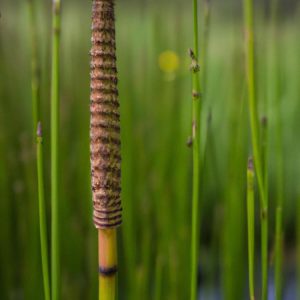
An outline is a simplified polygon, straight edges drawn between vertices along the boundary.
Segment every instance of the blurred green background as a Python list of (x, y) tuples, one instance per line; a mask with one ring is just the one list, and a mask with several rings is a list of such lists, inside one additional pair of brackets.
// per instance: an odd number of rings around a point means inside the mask
[[(121, 104), (123, 225), (119, 231), (119, 299), (187, 299), (189, 294), (189, 273), (191, 202), (191, 149), (185, 145), (191, 133), (191, 78), (189, 68), (188, 48), (192, 47), (192, 1), (133, 1), (123, 0), (116, 3), (116, 24), (120, 98)], [(202, 118), (201, 231), (199, 277), (201, 299), (247, 299), (247, 249), (245, 181), (247, 158), (251, 154), (244, 61), (244, 41), (242, 1), (212, 1), (209, 28), (204, 23), (203, 5), (200, 5), (201, 46), (206, 45), (202, 62), (203, 104)], [(0, 24), (0, 283), (1, 299), (43, 299), (43, 291), (39, 241), (36, 172), (31, 97), (31, 72), (30, 27), (27, 1), (14, 1), (2, 0)], [(97, 299), (97, 233), (92, 222), (92, 209), (89, 156), (89, 60), (91, 1), (63, 0), (61, 60), (60, 196), (61, 278), (62, 299)], [(269, 1), (256, 1), (256, 67), (260, 118), (267, 115), (269, 124), (270, 214), (270, 292), (272, 297), (272, 280), (274, 237), (274, 211), (281, 178), (284, 198), (284, 261), (285, 299), (297, 299), (293, 286), (296, 280), (297, 238), (300, 226), (297, 222), (300, 194), (299, 184), (300, 68), (300, 8), (296, 1), (279, 1), (280, 11), (275, 35), (273, 35)], [(50, 220), (50, 140), (49, 107), (50, 97), (51, 1), (37, 1), (37, 25), (46, 172), (47, 216)], [(257, 258), (259, 262), (259, 222), (257, 222)], [(283, 167), (278, 164), (278, 154), (282, 157)], [(256, 276), (259, 282), (259, 267)]]

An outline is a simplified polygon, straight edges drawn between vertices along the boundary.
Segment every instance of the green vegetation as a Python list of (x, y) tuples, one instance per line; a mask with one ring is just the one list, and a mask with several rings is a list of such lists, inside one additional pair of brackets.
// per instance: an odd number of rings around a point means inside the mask
[(60, 99), (59, 91), (60, 77), (60, 32), (61, 28), (60, 23), (61, 23), (60, 16), (61, 7), (60, 0), (53, 0), (52, 9), (52, 49), (51, 72), (51, 287), (52, 285), (51, 292), (52, 300), (56, 300), (60, 299), (60, 253), (59, 248), (60, 248), (59, 210), (59, 202), (61, 201), (59, 198), (59, 168), (59, 133), (60, 129), (59, 125)]
[[(192, 202), (193, 171), (192, 150), (186, 144), (191, 133), (192, 89), (190, 66), (191, 60), (187, 55), (187, 49), (193, 48), (193, 2), (160, 2), (123, 0), (116, 4), (116, 30), (121, 123), (123, 223), (118, 234), (118, 299), (173, 300), (189, 299), (191, 286)], [(248, 156), (253, 154), (255, 167), (256, 156), (252, 149), (249, 120), (247, 76), (245, 66), (244, 29), (241, 5), (210, 0), (209, 17), (205, 22), (203, 2), (199, 1), (199, 50), (202, 89), (199, 155), (201, 178), (199, 182), (199, 239), (196, 247), (194, 276), (198, 270), (198, 290), (202, 300), (217, 299), (216, 293), (226, 300), (248, 299), (247, 175), (246, 170)], [(276, 33), (271, 34), (274, 23), (267, 7), (264, 15), (260, 1), (255, 1), (255, 49), (253, 60), (256, 84), (257, 140), (261, 163), (260, 172), (255, 168), (255, 199), (260, 200), (259, 175), (268, 197), (269, 232), (263, 243), (268, 242), (268, 259), (264, 255), (263, 264), (269, 271), (269, 293), (275, 294), (275, 265), (283, 267), (276, 269), (278, 298), (290, 291), (299, 250), (296, 244), (296, 236), (300, 239), (299, 207), (299, 157), (300, 141), (297, 137), (300, 111), (299, 101), (300, 43), (298, 36), (300, 15), (295, 5), (291, 11), (278, 10)], [(36, 132), (33, 128), (31, 84), (32, 35), (26, 1), (5, 1), (1, 3), (0, 36), (0, 274), (1, 299), (44, 299), (42, 256), (39, 238), (39, 208), (35, 148)], [(61, 18), (60, 95), (59, 113), (55, 122), (60, 121), (56, 143), (59, 148), (59, 198), (59, 225), (57, 229), (58, 244), (48, 241), (49, 262), (52, 266), (52, 247), (59, 248), (58, 282), (60, 299), (97, 299), (98, 292), (97, 259), (97, 234), (92, 221), (92, 211), (89, 151), (89, 80), (91, 5), (86, 2), (64, 0)], [(51, 3), (36, 1), (36, 43), (38, 49), (40, 116), (43, 125), (44, 185), (46, 226), (53, 235), (51, 192), (54, 183), (51, 177), (51, 123), (51, 53)], [(260, 211), (255, 209), (254, 230), (254, 293), (260, 297), (262, 290), (261, 272)], [(265, 115), (267, 120), (266, 128), (261, 121)]]
[(255, 284), (254, 280), (255, 258), (255, 253), (254, 255), (255, 247), (255, 212), (254, 189), (254, 179), (253, 162), (251, 157), (248, 161), (247, 178), (247, 211), (248, 233), (248, 266), (249, 286), (249, 290), (250, 300), (255, 300), (255, 290), (254, 288)]
[(192, 156), (193, 163), (192, 206), (192, 221), (191, 244), (191, 294), (190, 299), (192, 300), (197, 299), (197, 280), (198, 264), (199, 224), (200, 226), (199, 217), (199, 203), (200, 165), (200, 129), (201, 102), (201, 97), (200, 78), (199, 74), (200, 70), (199, 61), (199, 45), (198, 14), (198, 0), (193, 0), (193, 18), (194, 24), (193, 28), (194, 36), (194, 46), (193, 50), (190, 50), (192, 81), (192, 135), (191, 140), (193, 153)]

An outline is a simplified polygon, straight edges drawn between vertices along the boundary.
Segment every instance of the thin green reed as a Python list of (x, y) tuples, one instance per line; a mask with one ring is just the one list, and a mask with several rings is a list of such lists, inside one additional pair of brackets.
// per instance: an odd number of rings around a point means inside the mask
[(259, 141), (259, 123), (257, 109), (256, 97), (255, 74), (254, 42), (253, 0), (244, 0), (244, 16), (245, 24), (246, 46), (246, 63), (247, 71), (248, 93), (248, 98), (249, 112), (251, 132), (252, 146), (254, 157), (254, 163), (258, 185), (260, 198), (261, 212), (261, 235), (262, 279), (262, 300), (267, 300), (268, 290), (267, 284), (268, 282), (268, 202), (263, 172), (261, 147)]
[(35, 137), (36, 132), (37, 128), (37, 124), (39, 120), (40, 107), (39, 98), (40, 83), (38, 63), (38, 59), (37, 38), (37, 32), (36, 9), (36, 5), (34, 0), (28, 0), (29, 19), (30, 23), (31, 46), (31, 93), (32, 105), (33, 127), (33, 136)]
[(208, 67), (207, 60), (208, 62), (207, 56), (209, 44), (210, 29), (211, 11), (211, 0), (205, 0), (204, 3), (204, 13), (203, 42), (201, 49), (201, 60), (200, 58), (202, 73), (202, 77), (201, 75), (202, 83), (202, 88), (205, 93), (207, 82), (207, 73)]
[(41, 245), (41, 250), (42, 268), (44, 288), (44, 294), (45, 300), (50, 300), (50, 292), (49, 269), (48, 252), (47, 231), (45, 206), (44, 179), (44, 175), (43, 152), (43, 145), (42, 126), (40, 121), (37, 128), (37, 164), (38, 186), (39, 212), (40, 241)]
[(200, 87), (199, 64), (198, 65), (199, 53), (198, 28), (198, 0), (193, 0), (193, 22), (194, 44), (194, 49), (189, 51), (192, 61), (191, 69), (192, 73), (192, 131), (193, 165), (193, 177), (192, 200), (192, 222), (191, 245), (191, 275), (190, 298), (191, 300), (195, 300), (197, 297), (197, 279), (198, 255), (199, 233), (199, 194), (200, 172), (200, 113), (201, 109), (200, 105), (201, 91)]
[(275, 299), (278, 300), (282, 299), (282, 286), (283, 282), (282, 275), (282, 259), (283, 235), (282, 220), (283, 198), (283, 164), (282, 141), (282, 133), (279, 88), (280, 84), (279, 80), (278, 59), (278, 42), (277, 44), (278, 34), (277, 26), (278, 20), (278, 0), (272, 0), (271, 5), (271, 46), (271, 55), (273, 66), (272, 78), (271, 82), (273, 82), (274, 107), (275, 117), (276, 118), (275, 125), (276, 131), (275, 135), (276, 163), (276, 195), (275, 236)]
[(58, 171), (59, 137), (59, 69), (60, 57), (59, 53), (60, 43), (60, 11), (61, 5), (60, 0), (53, 0), (52, 25), (52, 51), (51, 84), (51, 205), (52, 209), (51, 222), (51, 268), (52, 300), (56, 300), (59, 299), (59, 275), (60, 271), (59, 252), (59, 220), (58, 197), (59, 199), (58, 190)]
[(255, 254), (255, 229), (255, 215), (254, 180), (254, 171), (252, 158), (249, 158), (248, 162), (247, 175), (247, 206), (248, 240), (248, 266), (249, 288), (250, 300), (254, 300), (255, 298), (254, 278)]
[(42, 269), (44, 289), (44, 297), (46, 300), (50, 300), (50, 291), (49, 268), (48, 253), (47, 232), (44, 193), (44, 178), (43, 155), (42, 142), (41, 123), (39, 123), (40, 117), (40, 81), (38, 59), (37, 36), (36, 6), (36, 5), (34, 0), (28, 0), (28, 4), (30, 23), (31, 45), (31, 92), (33, 119), (33, 126), (34, 136), (37, 134), (36, 158), (37, 162), (37, 175), (38, 195), (39, 217), (40, 240), (41, 254)]

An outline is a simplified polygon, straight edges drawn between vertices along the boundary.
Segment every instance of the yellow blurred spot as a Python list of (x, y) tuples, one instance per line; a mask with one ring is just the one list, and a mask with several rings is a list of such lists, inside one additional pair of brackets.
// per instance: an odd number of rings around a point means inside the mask
[(178, 55), (173, 51), (169, 50), (162, 52), (159, 56), (159, 61), (158, 59), (159, 66), (162, 71), (167, 73), (171, 73), (175, 71), (179, 68), (179, 63), (180, 63)]

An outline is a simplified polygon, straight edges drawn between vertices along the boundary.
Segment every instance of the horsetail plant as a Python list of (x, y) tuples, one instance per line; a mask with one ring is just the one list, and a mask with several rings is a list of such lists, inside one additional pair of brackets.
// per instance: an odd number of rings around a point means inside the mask
[(190, 49), (189, 53), (192, 61), (191, 65), (192, 77), (192, 138), (193, 164), (193, 178), (192, 185), (193, 183), (192, 194), (192, 221), (191, 244), (191, 274), (190, 299), (195, 300), (197, 297), (197, 281), (198, 253), (199, 231), (199, 192), (200, 170), (200, 113), (201, 109), (200, 104), (200, 99), (201, 95), (199, 70), (200, 72), (199, 61), (198, 22), (198, 0), (193, 0), (193, 24), (194, 46), (194, 50)]
[(278, 47), (277, 42), (278, 34), (277, 30), (278, 14), (278, 0), (272, 0), (271, 5), (271, 27), (272, 47), (273, 57), (275, 57), (275, 60), (273, 60), (275, 70), (272, 74), (272, 82), (274, 82), (274, 87), (276, 87), (274, 91), (274, 104), (276, 120), (276, 134), (275, 138), (276, 146), (276, 185), (277, 189), (276, 191), (276, 195), (275, 234), (275, 299), (278, 300), (282, 299), (282, 287), (283, 283), (282, 274), (282, 267), (283, 259), (282, 255), (283, 241), (282, 215), (283, 205), (283, 165), (282, 140), (282, 128), (280, 110), (280, 98), (277, 87), (280, 86), (279, 80), (278, 59), (277, 60), (278, 52)]
[(249, 284), (249, 288), (250, 300), (255, 300), (254, 277), (255, 253), (254, 255), (255, 247), (255, 235), (254, 231), (255, 223), (255, 211), (254, 188), (254, 172), (253, 161), (250, 157), (248, 161), (247, 176), (247, 212), (248, 234), (248, 270)]
[(39, 107), (40, 103), (39, 102), (40, 80), (39, 75), (38, 60), (37, 37), (37, 31), (36, 12), (35, 10), (36, 6), (34, 0), (28, 0), (28, 4), (30, 24), (31, 46), (31, 93), (32, 107), (33, 125), (33, 129), (34, 137), (36, 134), (37, 126), (39, 119)]
[(43, 149), (42, 144), (42, 129), (40, 121), (40, 82), (38, 62), (37, 35), (36, 29), (37, 24), (36, 19), (36, 12), (35, 10), (36, 6), (34, 0), (28, 0), (29, 15), (30, 21), (31, 45), (31, 91), (33, 123), (33, 131), (36, 136), (36, 149), (37, 171), (38, 200), (39, 212), (39, 222), (40, 238), (41, 256), (43, 280), (44, 296), (45, 300), (50, 300), (50, 290), (49, 271), (48, 250), (46, 216), (45, 210), (44, 183)]
[(204, 15), (203, 36), (203, 40), (200, 63), (201, 61), (202, 77), (201, 75), (202, 83), (202, 89), (205, 91), (207, 83), (207, 74), (208, 66), (207, 61), (207, 56), (209, 44), (210, 32), (211, 9), (211, 0), (205, 0), (204, 3)]
[(59, 276), (60, 272), (59, 251), (59, 227), (58, 190), (58, 183), (59, 181), (58, 176), (59, 132), (59, 73), (60, 55), (59, 51), (60, 45), (60, 32), (61, 4), (60, 0), (53, 0), (52, 25), (52, 50), (51, 83), (51, 206), (52, 210), (51, 219), (51, 270), (52, 300), (59, 300)]
[(114, 0), (93, 0), (92, 17), (92, 33), (91, 64), (90, 129), (90, 151), (93, 203), (94, 210), (93, 215), (94, 224), (98, 231), (99, 269), (99, 299), (104, 300), (112, 300), (116, 298), (117, 251), (117, 227), (122, 223), (121, 214), (122, 209), (120, 196), (121, 188), (121, 161), (120, 138), (120, 121), (117, 82), (116, 54), (115, 33)]
[(256, 97), (255, 74), (254, 42), (253, 9), (253, 0), (244, 0), (244, 10), (246, 45), (246, 66), (248, 89), (248, 101), (250, 122), (251, 132), (252, 146), (254, 158), (255, 173), (257, 178), (259, 191), (261, 212), (261, 235), (262, 279), (262, 300), (267, 300), (268, 290), (268, 213), (268, 202), (262, 163), (262, 155), (259, 140), (259, 125), (257, 109)]
[(39, 210), (39, 219), (41, 252), (42, 266), (43, 279), (44, 287), (44, 296), (45, 300), (50, 300), (50, 292), (49, 273), (48, 250), (47, 233), (46, 216), (45, 207), (44, 184), (44, 175), (43, 152), (43, 142), (42, 127), (41, 122), (38, 122), (37, 131), (37, 166), (38, 188)]

